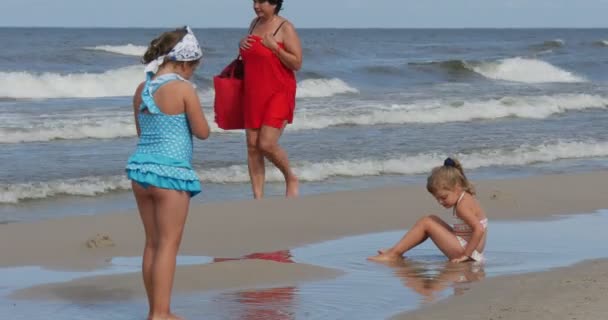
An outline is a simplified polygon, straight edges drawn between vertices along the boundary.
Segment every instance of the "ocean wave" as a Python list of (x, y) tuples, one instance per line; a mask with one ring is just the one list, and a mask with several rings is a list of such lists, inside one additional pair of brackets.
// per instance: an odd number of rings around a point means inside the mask
[(400, 75), (404, 73), (404, 70), (398, 66), (388, 65), (375, 65), (373, 66), (367, 66), (362, 68), (364, 72), (371, 74), (388, 75)]
[(359, 90), (350, 86), (342, 80), (338, 78), (331, 79), (307, 79), (299, 82), (297, 88), (297, 98), (315, 98), (328, 97), (340, 94), (355, 93), (359, 93)]
[[(350, 86), (344, 81), (338, 78), (333, 78), (331, 79), (306, 79), (298, 82), (296, 96), (298, 98), (324, 98), (342, 94), (355, 93), (359, 93), (359, 90)], [(215, 95), (213, 88), (212, 88), (200, 95), (204, 101), (212, 102)]]
[[(24, 117), (20, 115), (5, 114), (0, 117), (0, 144), (10, 144), (26, 142), (44, 142), (58, 140), (103, 139), (111, 139), (135, 137), (136, 131), (132, 112), (116, 111), (112, 112), (100, 112), (88, 115), (84, 117), (80, 114), (44, 115), (38, 115), (34, 117)], [(238, 131), (225, 131), (219, 128), (214, 121), (209, 120), (211, 132), (222, 133), (238, 133)], [(214, 119), (214, 113), (206, 115), (208, 119)]]
[(601, 40), (594, 42), (595, 47), (596, 46), (603, 47), (608, 47), (608, 40)]
[[(445, 153), (438, 151), (411, 155), (406, 154), (388, 159), (368, 158), (328, 161), (314, 163), (304, 162), (295, 164), (294, 170), (301, 180), (311, 182), (327, 180), (333, 177), (360, 177), (369, 176), (425, 174), (446, 157)], [(474, 169), (493, 166), (523, 166), (536, 163), (546, 163), (563, 159), (582, 159), (608, 156), (608, 142), (588, 141), (559, 141), (551, 144), (525, 145), (508, 149), (486, 149), (471, 153), (458, 153), (454, 155), (462, 161), (468, 169)], [(63, 195), (86, 196), (95, 196), (119, 190), (128, 190), (131, 183), (123, 176), (109, 176), (107, 177), (90, 177), (50, 181), (0, 185), (0, 203), (18, 203), (24, 200), (41, 199)], [(197, 170), (203, 183), (246, 183), (250, 180), (246, 165), (234, 165), (227, 167)], [(276, 182), (284, 181), (281, 174), (276, 168), (267, 172), (267, 181)]]
[(108, 71), (101, 73), (79, 73), (73, 74), (41, 73), (41, 74), (26, 72), (0, 72), (0, 97), (8, 98), (25, 99), (31, 98), (35, 99), (52, 98), (92, 98), (105, 97), (128, 96), (132, 95), (137, 84), (141, 82), (143, 78), (143, 67), (137, 66), (132, 66)]
[(570, 72), (559, 68), (541, 60), (517, 57), (515, 58), (510, 58), (494, 62), (487, 62), (473, 65), (469, 67), (474, 71), (489, 79), (498, 80), (527, 83), (555, 83), (560, 82), (565, 83), (586, 82), (585, 79)]
[[(515, 96), (496, 99), (463, 101), (455, 100), (425, 100), (415, 101), (409, 104), (390, 104), (360, 105), (353, 108), (306, 108), (296, 109), (296, 116), (293, 125), (288, 126), (286, 130), (300, 130), (323, 129), (328, 127), (349, 125), (360, 126), (368, 126), (384, 124), (468, 122), (478, 120), (492, 120), (512, 117), (534, 119), (543, 119), (558, 114), (575, 111), (608, 107), (608, 97), (584, 94), (562, 94), (549, 96)], [(87, 139), (108, 139), (134, 137), (136, 134), (131, 111), (98, 111), (84, 117), (79, 113), (44, 115), (46, 114), (29, 115), (5, 113), (0, 116), (0, 143), (42, 142), (56, 140)], [(207, 116), (212, 132), (229, 133), (240, 133), (240, 131), (224, 131), (218, 128), (212, 112), (208, 111)]]
[[(129, 96), (133, 94), (135, 87), (143, 80), (143, 66), (130, 66), (97, 74), (87, 73), (68, 74), (46, 73), (39, 74), (27, 72), (0, 72), (0, 99), (34, 99), (57, 98), (92, 98)], [(350, 86), (342, 80), (337, 78), (330, 79), (308, 79), (298, 82), (297, 98), (318, 98), (349, 93), (359, 93), (357, 89)], [(200, 85), (207, 86), (212, 84), (212, 80), (196, 75), (194, 81)], [(201, 97), (211, 102), (214, 97), (213, 88), (201, 92)]]
[(532, 49), (536, 51), (547, 51), (563, 47), (566, 43), (564, 40), (560, 39), (553, 39), (555, 40), (550, 40), (546, 41), (541, 44), (536, 44), (531, 46), (531, 50)]
[(468, 62), (464, 60), (448, 60), (444, 61), (438, 61), (416, 62), (411, 62), (407, 64), (418, 69), (437, 68), (446, 72), (453, 74), (460, 74), (458, 73), (467, 74), (472, 74), (473, 72), (472, 68)]
[(85, 49), (97, 51), (101, 51), (131, 56), (139, 56), (139, 57), (143, 56), (147, 49), (146, 46), (135, 45), (130, 43), (125, 45), (103, 45), (92, 47), (86, 47)]
[(317, 110), (313, 109), (298, 113), (292, 126), (287, 128), (299, 130), (328, 128), (332, 126), (349, 125), (365, 126), (383, 124), (430, 123), (462, 122), (478, 120), (491, 120), (512, 117), (536, 119), (544, 119), (556, 114), (589, 109), (606, 108), (608, 104), (608, 97), (584, 94), (563, 94), (550, 96), (523, 96), (505, 97), (498, 99), (463, 101), (423, 100), (408, 104), (374, 105), (358, 108), (354, 110), (328, 111), (324, 109)]
[(511, 58), (488, 62), (480, 61), (451, 60), (443, 61), (417, 62), (408, 63), (410, 66), (421, 69), (432, 68), (438, 68), (444, 72), (451, 74), (477, 74), (489, 79), (507, 81), (527, 83), (578, 82), (585, 82), (585, 79), (570, 72), (562, 69), (542, 60), (525, 58), (519, 57)]

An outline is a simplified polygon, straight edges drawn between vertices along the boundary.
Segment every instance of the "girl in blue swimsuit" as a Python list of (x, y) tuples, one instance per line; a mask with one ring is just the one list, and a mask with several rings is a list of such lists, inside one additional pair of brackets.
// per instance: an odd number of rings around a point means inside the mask
[(129, 159), (126, 169), (127, 175), (131, 182), (138, 208), (144, 227), (146, 240), (143, 256), (142, 272), (149, 303), (148, 319), (180, 319), (170, 313), (170, 301), (177, 256), (188, 211), (190, 198), (201, 191), (199, 179), (191, 164), (193, 151), (192, 136), (202, 139), (208, 138), (210, 130), (194, 86), (189, 81), (200, 62), (202, 54), (199, 44), (189, 27), (166, 32), (152, 41), (142, 60), (146, 65), (146, 81), (140, 84), (135, 93), (133, 101), (135, 120), (139, 141), (135, 152)]

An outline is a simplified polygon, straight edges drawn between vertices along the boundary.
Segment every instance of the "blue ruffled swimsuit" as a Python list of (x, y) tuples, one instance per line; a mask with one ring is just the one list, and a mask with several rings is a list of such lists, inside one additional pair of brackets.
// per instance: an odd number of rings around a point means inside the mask
[(152, 80), (149, 76), (142, 93), (142, 101), (138, 118), (140, 129), (140, 136), (136, 151), (129, 159), (126, 169), (128, 178), (136, 182), (145, 188), (152, 186), (164, 189), (187, 191), (193, 196), (201, 192), (201, 186), (198, 176), (191, 166), (193, 145), (191, 130), (185, 113), (174, 115), (163, 114), (154, 101), (153, 95), (160, 87), (172, 81), (188, 81), (176, 74), (164, 74)]

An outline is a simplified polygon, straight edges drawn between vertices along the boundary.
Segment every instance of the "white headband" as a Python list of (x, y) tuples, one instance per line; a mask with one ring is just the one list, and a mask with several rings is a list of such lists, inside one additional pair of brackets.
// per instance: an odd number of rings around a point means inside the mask
[(189, 26), (186, 26), (187, 34), (183, 37), (181, 41), (177, 43), (169, 53), (161, 56), (147, 64), (145, 68), (145, 74), (151, 73), (155, 74), (158, 70), (160, 66), (164, 63), (166, 58), (172, 61), (182, 61), (180, 62), (195, 61), (201, 59), (203, 54), (199, 44), (194, 34)]

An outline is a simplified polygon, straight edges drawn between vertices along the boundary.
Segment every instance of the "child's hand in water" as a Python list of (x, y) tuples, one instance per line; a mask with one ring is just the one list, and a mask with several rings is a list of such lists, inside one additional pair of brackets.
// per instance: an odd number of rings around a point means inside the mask
[(451, 258), (451, 262), (454, 263), (460, 263), (465, 262), (470, 260), (470, 257), (466, 256), (463, 256), (458, 258), (452, 259)]

